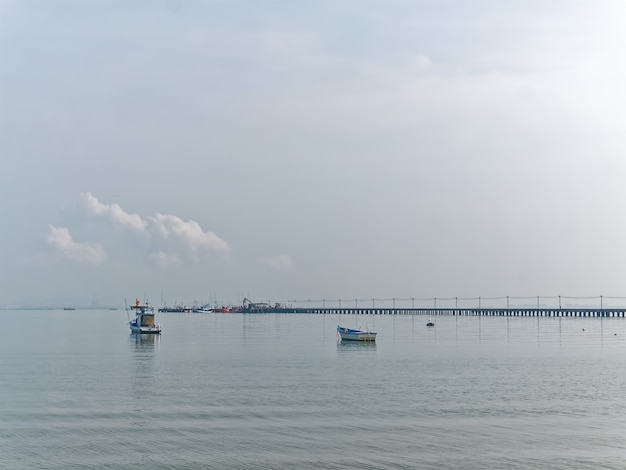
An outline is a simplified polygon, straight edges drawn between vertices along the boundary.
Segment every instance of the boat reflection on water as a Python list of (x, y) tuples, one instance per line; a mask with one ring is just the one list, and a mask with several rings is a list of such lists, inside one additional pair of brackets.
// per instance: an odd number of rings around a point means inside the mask
[(376, 342), (370, 341), (337, 341), (337, 348), (338, 352), (353, 352), (355, 353), (361, 351), (372, 351), (376, 350)]
[(161, 335), (148, 335), (136, 333), (131, 333), (129, 336), (131, 345), (134, 345), (136, 350), (148, 350), (157, 348), (159, 346)]

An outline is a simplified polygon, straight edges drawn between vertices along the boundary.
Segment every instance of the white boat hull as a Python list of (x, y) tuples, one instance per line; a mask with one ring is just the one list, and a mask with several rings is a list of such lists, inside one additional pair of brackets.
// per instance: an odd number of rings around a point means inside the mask
[(137, 326), (132, 322), (131, 321), (130, 326), (131, 333), (146, 334), (160, 334), (161, 330), (160, 325), (157, 325), (153, 327), (145, 326)]
[(371, 342), (376, 340), (377, 333), (368, 331), (356, 330), (351, 329), (347, 328), (338, 327), (337, 330), (342, 340), (351, 341), (367, 341)]

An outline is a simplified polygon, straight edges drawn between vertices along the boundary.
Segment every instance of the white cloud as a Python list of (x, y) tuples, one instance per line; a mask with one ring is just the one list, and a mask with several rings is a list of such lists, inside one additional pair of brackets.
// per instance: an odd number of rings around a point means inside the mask
[(106, 217), (112, 221), (124, 227), (141, 232), (145, 230), (145, 223), (138, 214), (127, 214), (118, 204), (113, 204), (109, 205), (100, 203), (98, 199), (89, 192), (85, 193), (81, 193), (80, 198), (85, 208), (93, 215)]
[(228, 252), (230, 248), (227, 242), (226, 242), (210, 231), (204, 232), (198, 222), (191, 220), (187, 222), (176, 216), (157, 213), (153, 216), (148, 217), (148, 228), (152, 233), (157, 234), (166, 239), (171, 237), (177, 238), (185, 243), (191, 250), (195, 258), (201, 249), (206, 249), (218, 252)]
[(49, 224), (49, 233), (47, 239), (48, 244), (62, 253), (68, 258), (75, 261), (96, 265), (101, 263), (106, 257), (104, 251), (100, 245), (96, 243), (79, 242), (75, 242), (72, 237), (68, 228), (64, 227), (56, 227)]
[[(136, 214), (130, 214), (123, 210), (119, 204), (104, 204), (89, 192), (79, 194), (82, 206), (90, 216), (102, 219), (114, 226), (128, 228), (134, 233), (144, 234), (147, 238), (146, 243), (150, 246), (138, 252), (148, 253), (151, 260), (161, 267), (179, 265), (186, 257), (195, 262), (199, 262), (202, 252), (210, 252), (225, 253), (231, 250), (229, 244), (211, 231), (204, 231), (199, 223), (194, 220), (185, 221), (178, 216), (158, 213), (144, 218)], [(124, 245), (130, 246), (137, 243), (136, 239), (126, 240), (117, 233), (112, 238), (108, 238), (108, 244), (114, 245), (120, 248)], [(111, 235), (102, 230), (92, 235), (104, 238)]]
[(290, 271), (293, 267), (293, 263), (289, 255), (279, 255), (269, 258), (261, 258), (259, 261), (264, 264), (278, 270), (283, 271)]

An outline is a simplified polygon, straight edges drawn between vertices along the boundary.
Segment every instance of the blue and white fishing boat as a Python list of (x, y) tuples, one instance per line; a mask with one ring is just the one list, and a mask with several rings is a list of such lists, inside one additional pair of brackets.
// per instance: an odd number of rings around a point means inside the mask
[(143, 334), (161, 334), (161, 327), (159, 323), (155, 323), (155, 318), (154, 307), (146, 302), (145, 304), (141, 304), (140, 300), (136, 299), (136, 304), (129, 308), (134, 312), (136, 318), (128, 323), (132, 333)]
[(349, 328), (338, 326), (337, 329), (342, 341), (346, 340), (349, 341), (367, 341), (372, 342), (376, 340), (377, 333), (366, 330), (351, 329)]

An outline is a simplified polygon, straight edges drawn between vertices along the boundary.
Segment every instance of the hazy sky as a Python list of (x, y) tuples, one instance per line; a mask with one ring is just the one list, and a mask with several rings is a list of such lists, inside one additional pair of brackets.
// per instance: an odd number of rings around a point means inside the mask
[(626, 296), (626, 1), (482, 1), (439, 0), (203, 1), (198, 0), (0, 1), (0, 306), (120, 305), (127, 299), (147, 297), (156, 303), (289, 300), (507, 296)]

